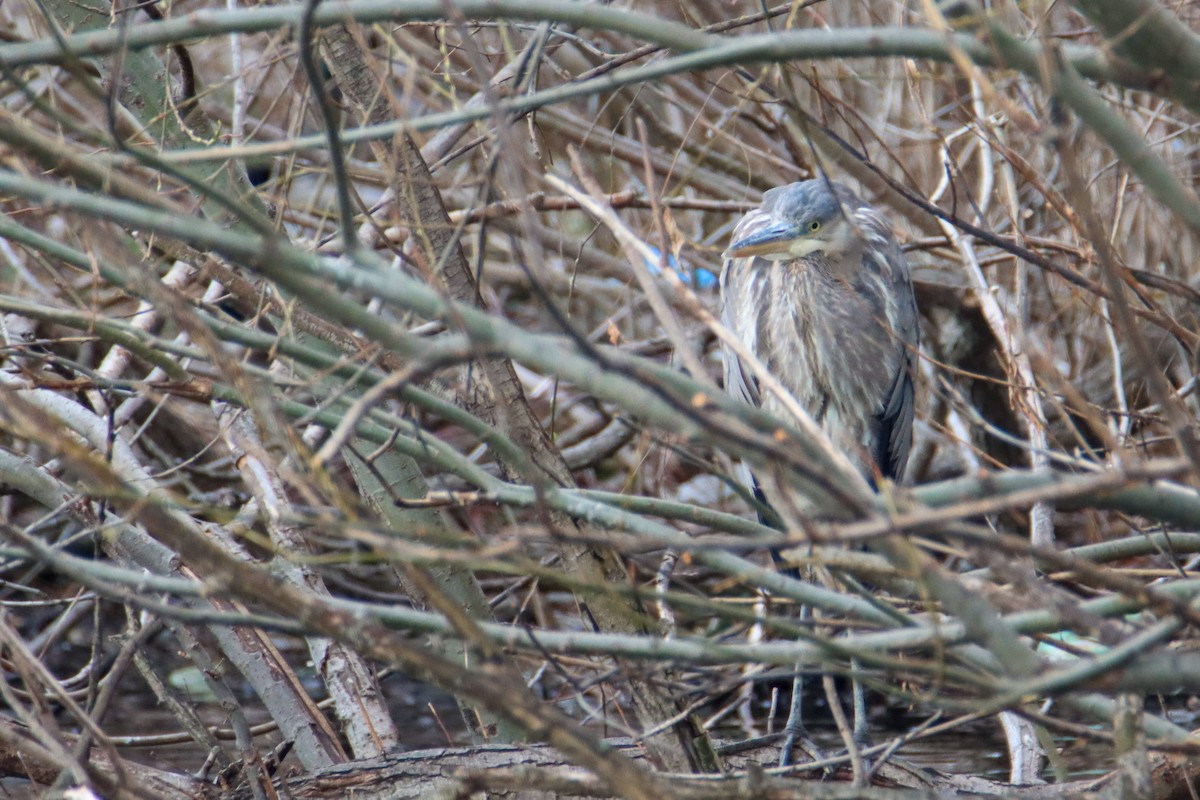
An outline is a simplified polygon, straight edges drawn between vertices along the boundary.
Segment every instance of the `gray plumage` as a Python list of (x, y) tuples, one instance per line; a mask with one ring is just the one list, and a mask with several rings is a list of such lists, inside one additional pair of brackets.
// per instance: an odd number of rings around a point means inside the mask
[[(903, 477), (912, 441), (914, 361), (918, 343), (917, 313), (908, 265), (886, 219), (845, 186), (819, 178), (766, 191), (760, 208), (748, 212), (735, 228), (720, 280), (724, 322), (798, 401), (832, 440), (870, 480), (879, 475), (897, 481)], [(761, 393), (752, 374), (727, 347), (724, 354), (726, 391), (785, 419), (788, 413), (770, 393)]]

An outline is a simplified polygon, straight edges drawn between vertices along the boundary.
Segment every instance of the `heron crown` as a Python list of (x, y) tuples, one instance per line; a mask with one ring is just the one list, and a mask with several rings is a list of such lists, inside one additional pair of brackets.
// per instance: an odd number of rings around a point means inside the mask
[(852, 191), (843, 185), (818, 178), (769, 190), (764, 195), (763, 207), (774, 219), (794, 224), (806, 233), (817, 233), (845, 215), (844, 207), (852, 208), (857, 204)]

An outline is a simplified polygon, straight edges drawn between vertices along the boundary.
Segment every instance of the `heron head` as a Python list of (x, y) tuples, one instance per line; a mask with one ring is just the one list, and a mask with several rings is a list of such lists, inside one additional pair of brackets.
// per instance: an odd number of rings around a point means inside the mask
[[(759, 257), (773, 261), (792, 261), (814, 252), (837, 253), (848, 248), (854, 235), (853, 224), (847, 219), (847, 210), (854, 207), (850, 200), (854, 196), (848, 189), (819, 178), (769, 190), (765, 193), (762, 209), (768, 220), (766, 224), (731, 244), (725, 253), (725, 258)], [(842, 189), (848, 196), (844, 198), (839, 197)]]

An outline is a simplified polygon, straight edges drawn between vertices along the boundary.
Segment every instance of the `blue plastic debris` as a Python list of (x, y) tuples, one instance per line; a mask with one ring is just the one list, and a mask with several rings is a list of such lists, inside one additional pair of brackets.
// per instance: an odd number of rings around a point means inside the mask
[[(669, 255), (667, 261), (668, 266), (679, 278), (685, 285), (694, 286), (700, 289), (707, 289), (713, 287), (717, 284), (717, 276), (712, 272), (702, 267), (698, 267), (693, 270), (687, 269), (681, 269), (677, 260), (674, 255)], [(656, 248), (650, 247), (656, 257), (646, 259), (647, 266), (653, 274), (660, 274), (661, 252)], [(696, 278), (693, 284), (693, 274)]]

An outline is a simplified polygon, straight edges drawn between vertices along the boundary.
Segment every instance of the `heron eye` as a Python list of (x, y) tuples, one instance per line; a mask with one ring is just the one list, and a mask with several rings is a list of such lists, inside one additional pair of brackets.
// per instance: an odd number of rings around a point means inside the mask
[(821, 222), (817, 221), (811, 221), (808, 226), (808, 231), (811, 233), (815, 233), (819, 231), (822, 226)]

